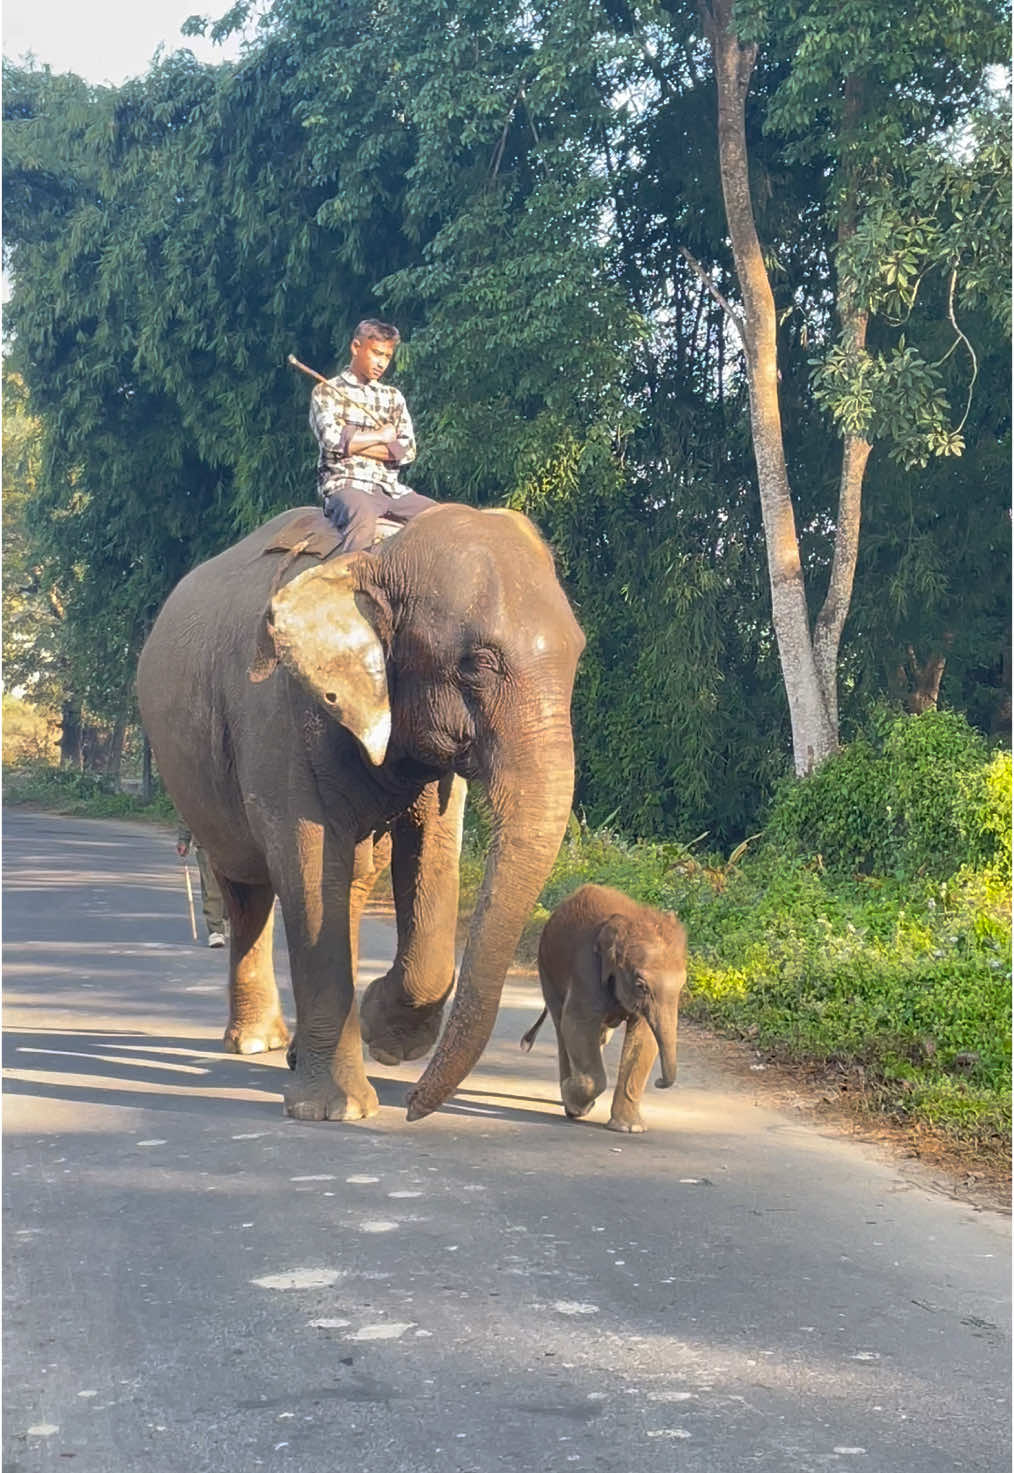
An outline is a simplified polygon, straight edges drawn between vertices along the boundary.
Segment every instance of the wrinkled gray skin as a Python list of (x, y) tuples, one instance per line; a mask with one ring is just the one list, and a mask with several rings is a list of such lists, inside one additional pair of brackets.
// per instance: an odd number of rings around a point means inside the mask
[(529, 1051), (548, 1011), (557, 1031), (562, 1102), (569, 1118), (584, 1116), (607, 1085), (601, 1048), (614, 1028), (625, 1022), (626, 1028), (608, 1129), (630, 1134), (645, 1131), (638, 1107), (654, 1058), (661, 1057), (661, 1074), (656, 1087), (667, 1088), (675, 1084), (679, 998), (686, 979), (686, 939), (683, 927), (674, 916), (639, 905), (617, 889), (587, 884), (559, 905), (546, 924), (539, 943), (538, 966), (546, 1008), (520, 1044)]
[[(289, 1115), (307, 1120), (364, 1118), (379, 1108), (363, 1066), (362, 1041), (383, 1065), (423, 1056), (436, 1042), (453, 977), (459, 848), (466, 778), (486, 785), (494, 818), (490, 853), (449, 1020), (432, 1060), (407, 1100), (409, 1119), (421, 1118), (443, 1104), (477, 1061), (492, 1031), (505, 975), (522, 925), (557, 854), (570, 810), (573, 780), (570, 704), (576, 662), (585, 641), (556, 578), (550, 553), (529, 522), (519, 514), (447, 505), (425, 512), (376, 551), (318, 560), (300, 554), (288, 569), (268, 547), (305, 508), (284, 514), (185, 577), (165, 603), (142, 653), (137, 679), (141, 713), (164, 783), (220, 878), (231, 924), (227, 1049), (244, 1054), (282, 1047), (288, 1042), (271, 961), (273, 900), (280, 897), (293, 979), (298, 1034), (284, 1104)], [(360, 917), (373, 881), (391, 859), (399, 943), (392, 969), (368, 988), (358, 1017), (354, 986)]]

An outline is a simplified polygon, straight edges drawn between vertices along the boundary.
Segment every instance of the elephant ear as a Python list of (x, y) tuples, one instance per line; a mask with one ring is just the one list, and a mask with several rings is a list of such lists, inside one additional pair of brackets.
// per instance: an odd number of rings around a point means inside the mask
[(610, 916), (598, 927), (595, 937), (595, 947), (600, 959), (602, 986), (607, 987), (610, 979), (623, 965), (623, 958), (630, 927), (629, 918), (617, 913)]
[(335, 720), (348, 729), (360, 742), (375, 767), (384, 761), (392, 727), (384, 648), (366, 612), (372, 605), (371, 597), (357, 588), (357, 559), (338, 559), (313, 566), (295, 577), (271, 597), (265, 616), (265, 634), (269, 635), (279, 662), (304, 686)]

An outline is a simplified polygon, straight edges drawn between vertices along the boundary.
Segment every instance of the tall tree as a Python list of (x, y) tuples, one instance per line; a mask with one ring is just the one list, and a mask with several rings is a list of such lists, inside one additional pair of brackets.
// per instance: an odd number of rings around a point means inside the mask
[[(754, 449), (765, 529), (773, 616), (791, 718), (796, 772), (807, 773), (833, 750), (838, 740), (837, 651), (851, 598), (858, 547), (863, 479), (871, 448), (869, 433), (874, 408), (858, 422), (841, 415), (844, 448), (827, 595), (812, 627), (785, 455), (778, 378), (778, 314), (752, 199), (746, 100), (763, 41), (777, 46), (788, 72), (773, 100), (768, 126), (811, 136), (796, 157), (820, 148), (831, 162), (825, 210), (837, 228), (837, 306), (840, 323), (840, 360), (854, 372), (866, 365), (870, 302), (849, 254), (864, 202), (901, 165), (904, 151), (947, 128), (981, 89), (984, 66), (1003, 57), (1001, 7), (955, 0), (949, 5), (914, 4), (900, 17), (895, 7), (833, 6), (814, 0), (775, 23), (763, 5), (714, 0), (701, 8), (715, 70), (721, 186), (743, 309), (728, 307), (745, 351)], [(926, 439), (939, 454), (957, 448), (951, 436), (940, 435), (939, 414)]]

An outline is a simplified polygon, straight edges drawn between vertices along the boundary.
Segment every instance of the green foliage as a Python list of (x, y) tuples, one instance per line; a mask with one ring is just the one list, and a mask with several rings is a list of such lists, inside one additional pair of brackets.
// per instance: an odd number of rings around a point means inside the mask
[(68, 767), (55, 767), (45, 760), (23, 760), (14, 765), (3, 764), (4, 802), (15, 805), (23, 804), (78, 817), (141, 818), (158, 823), (175, 821), (175, 810), (167, 795), (160, 789), (149, 804), (134, 795), (113, 790), (105, 779)]
[(57, 736), (58, 722), (50, 711), (4, 692), (2, 699), (3, 764), (18, 765), (25, 762), (55, 762), (59, 755)]
[(983, 738), (958, 713), (929, 711), (919, 716), (892, 716), (884, 711), (872, 724), (868, 735), (860, 736), (808, 778), (780, 788), (765, 830), (770, 843), (819, 862), (834, 873), (948, 877), (964, 866), (1010, 865), (1010, 761), (1002, 755), (990, 760)]

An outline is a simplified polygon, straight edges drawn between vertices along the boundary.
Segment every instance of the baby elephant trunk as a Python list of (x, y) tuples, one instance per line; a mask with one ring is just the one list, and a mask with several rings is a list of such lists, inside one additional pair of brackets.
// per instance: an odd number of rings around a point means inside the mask
[(676, 1082), (676, 1070), (678, 1019), (674, 1008), (669, 1016), (656, 1017), (649, 1020), (649, 1025), (658, 1045), (661, 1075), (656, 1081), (656, 1088), (671, 1088)]

